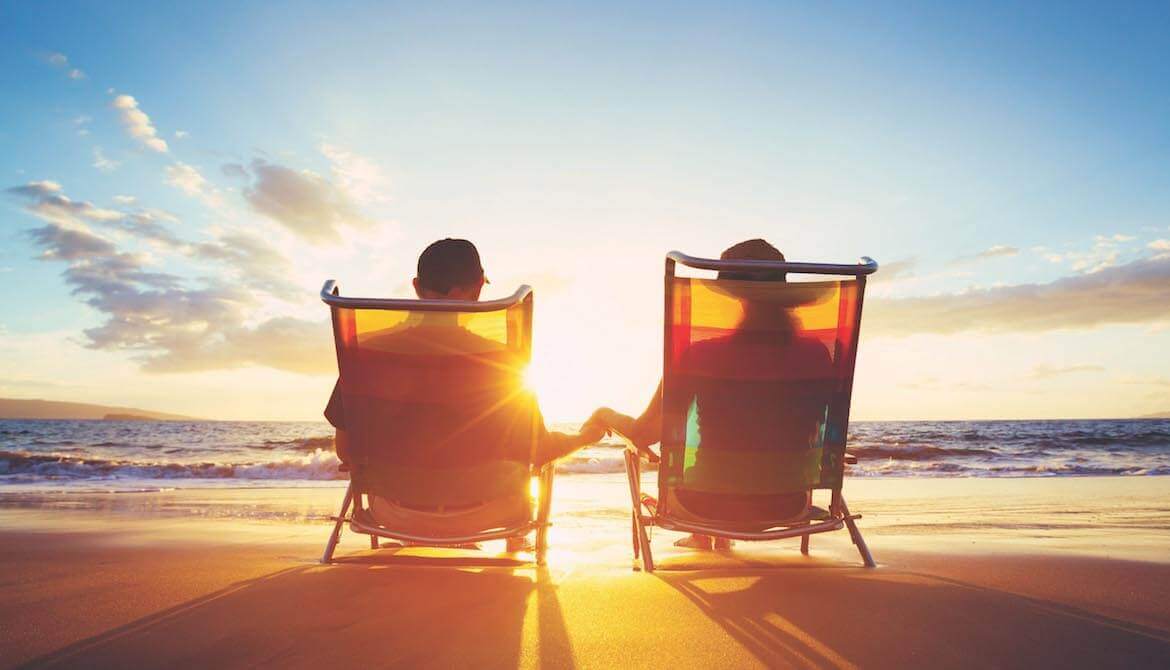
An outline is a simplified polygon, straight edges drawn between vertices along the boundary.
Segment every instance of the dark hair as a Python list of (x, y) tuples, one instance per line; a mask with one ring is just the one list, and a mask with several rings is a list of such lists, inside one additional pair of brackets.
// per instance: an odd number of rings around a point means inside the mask
[(470, 241), (463, 239), (446, 238), (432, 243), (419, 256), (417, 268), (417, 277), (420, 288), (445, 294), (458, 287), (472, 287), (484, 280), (484, 274), (477, 248)]

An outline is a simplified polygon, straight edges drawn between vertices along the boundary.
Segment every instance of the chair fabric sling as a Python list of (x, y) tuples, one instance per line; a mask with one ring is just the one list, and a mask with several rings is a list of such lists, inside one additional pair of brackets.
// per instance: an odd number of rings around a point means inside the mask
[[(350, 496), (355, 504), (350, 529), (368, 534), (438, 544), (523, 535), (548, 521), (534, 518), (529, 489), (533, 455), (544, 426), (535, 399), (522, 383), (531, 352), (532, 294), (525, 286), (510, 299), (488, 303), (458, 303), (443, 301), (341, 299), (328, 282), (321, 293), (332, 312), (347, 449), (343, 457), (350, 470)], [(547, 489), (552, 486), (550, 467), (542, 475), (541, 509), (547, 517)], [(332, 537), (325, 561), (331, 557)]]
[[(661, 460), (658, 471), (658, 497), (648, 514), (642, 514), (637, 450), (631, 451), (631, 492), (635, 499), (635, 535), (651, 525), (744, 539), (770, 539), (796, 536), (792, 528), (838, 529), (848, 524), (856, 540), (860, 537), (837, 503), (844, 478), (849, 410), (866, 273), (876, 270), (876, 263), (848, 266), (752, 261), (746, 265), (811, 274), (816, 281), (761, 281), (676, 276), (675, 263), (718, 271), (729, 262), (695, 258), (675, 253), (668, 257), (665, 293)], [(835, 508), (830, 514), (810, 507), (813, 489), (833, 490)], [(635, 551), (643, 554), (644, 567), (653, 569), (648, 545), (635, 536)], [(853, 274), (846, 280), (832, 275)]]

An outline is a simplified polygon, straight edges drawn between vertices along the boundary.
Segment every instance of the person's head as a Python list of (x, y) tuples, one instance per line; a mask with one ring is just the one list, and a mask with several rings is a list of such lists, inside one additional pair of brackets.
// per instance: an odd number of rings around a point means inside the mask
[[(720, 260), (742, 260), (785, 261), (784, 255), (775, 247), (763, 239), (756, 238), (738, 243), (723, 251), (720, 256)], [(717, 274), (719, 279), (763, 281), (786, 281), (786, 272), (778, 270), (751, 270), (747, 271), (721, 271)]]
[(429, 245), (419, 257), (416, 276), (412, 282), (419, 298), (429, 299), (478, 300), (483, 286), (486, 281), (477, 248), (470, 241), (463, 239), (444, 238)]

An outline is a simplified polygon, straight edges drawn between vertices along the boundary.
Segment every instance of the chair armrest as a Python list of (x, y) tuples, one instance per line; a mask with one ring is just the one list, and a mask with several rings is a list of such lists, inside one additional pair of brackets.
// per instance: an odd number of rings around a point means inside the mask
[(650, 448), (649, 444), (639, 444), (625, 435), (620, 430), (613, 429), (613, 433), (626, 442), (626, 449), (638, 456), (644, 458), (651, 463), (660, 463), (660, 456)]
[(849, 465), (853, 465), (857, 464), (858, 460), (856, 456), (847, 452), (846, 452), (844, 456), (844, 463)]

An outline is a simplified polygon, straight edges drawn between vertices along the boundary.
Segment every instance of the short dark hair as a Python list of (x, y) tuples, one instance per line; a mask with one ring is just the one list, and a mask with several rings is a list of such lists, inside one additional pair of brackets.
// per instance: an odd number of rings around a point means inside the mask
[(420, 288), (444, 294), (457, 287), (472, 287), (483, 281), (484, 273), (478, 252), (474, 244), (465, 239), (445, 238), (432, 243), (419, 255), (417, 267), (417, 277)]

